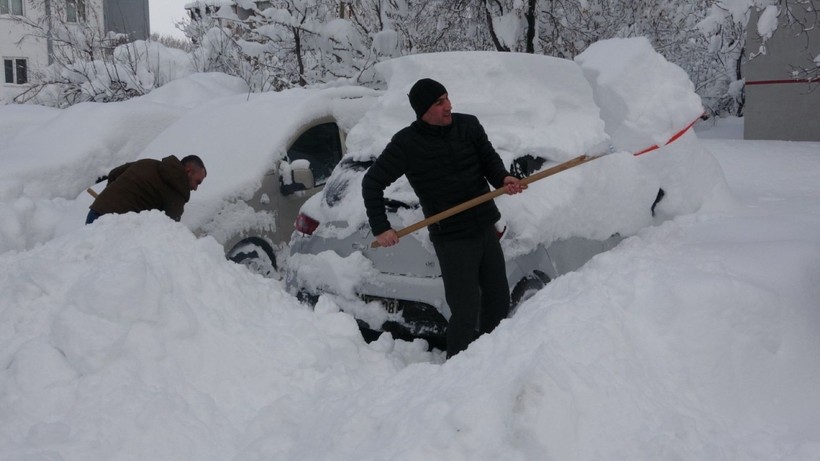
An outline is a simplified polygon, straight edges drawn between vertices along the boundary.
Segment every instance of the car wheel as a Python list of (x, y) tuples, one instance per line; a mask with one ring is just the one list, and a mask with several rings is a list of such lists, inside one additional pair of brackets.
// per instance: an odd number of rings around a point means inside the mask
[(519, 305), (533, 296), (536, 292), (544, 287), (550, 280), (546, 274), (540, 271), (535, 271), (535, 272), (521, 279), (514, 288), (511, 294), (511, 301), (513, 309), (516, 309)]
[(240, 242), (229, 251), (226, 255), (227, 259), (236, 263), (243, 265), (253, 272), (268, 278), (282, 279), (277, 269), (275, 256), (272, 246), (262, 239), (257, 237), (251, 237)]

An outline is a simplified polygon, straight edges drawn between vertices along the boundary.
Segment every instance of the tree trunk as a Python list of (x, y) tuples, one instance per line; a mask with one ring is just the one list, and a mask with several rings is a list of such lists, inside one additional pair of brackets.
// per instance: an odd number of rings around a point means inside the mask
[(295, 46), (294, 51), (296, 56), (298, 73), (299, 75), (299, 85), (303, 87), (307, 85), (307, 82), (304, 77), (305, 73), (304, 64), (302, 57), (301, 40), (300, 30), (296, 27), (292, 27), (292, 30), (294, 38), (294, 44)]
[(535, 12), (536, 10), (537, 0), (529, 0), (529, 4), (525, 17), (527, 22), (526, 43), (526, 53), (534, 54), (535, 51), (534, 46), (534, 42), (536, 30)]
[(488, 4), (488, 0), (484, 0), (486, 19), (489, 30), (490, 35), (493, 42), (495, 46), (497, 51), (509, 52), (510, 50), (507, 46), (503, 45), (499, 40), (495, 32), (491, 13)]

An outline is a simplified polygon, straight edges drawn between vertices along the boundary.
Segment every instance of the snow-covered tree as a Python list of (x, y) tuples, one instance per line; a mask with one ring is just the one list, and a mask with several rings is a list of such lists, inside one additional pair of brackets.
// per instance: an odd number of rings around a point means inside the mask
[[(715, 97), (714, 90), (724, 88), (726, 92), (716, 111), (727, 110), (738, 115), (742, 114), (743, 94), (743, 77), (741, 71), (741, 65), (744, 59), (754, 59), (758, 56), (767, 53), (767, 43), (779, 27), (785, 26), (793, 36), (802, 38), (807, 48), (810, 40), (809, 33), (820, 26), (820, 3), (816, 0), (718, 0), (711, 5), (706, 16), (698, 25), (699, 30), (709, 39), (713, 60), (726, 67), (725, 76), (733, 74), (734, 79), (725, 79), (719, 84), (709, 86)], [(820, 73), (820, 55), (813, 62), (806, 62), (804, 66), (797, 65), (791, 74), (797, 78), (816, 79)], [(746, 38), (749, 27), (760, 37), (760, 45), (755, 49), (747, 49)], [(748, 24), (753, 10), (759, 13), (757, 21), (753, 24)], [(732, 102), (734, 107), (725, 107)]]
[(59, 107), (65, 107), (81, 102), (90, 101), (103, 102), (123, 100), (146, 93), (178, 76), (171, 73), (163, 73), (158, 70), (162, 62), (169, 65), (177, 59), (162, 59), (166, 51), (153, 48), (149, 42), (129, 42), (127, 35), (104, 32), (101, 2), (71, 1), (61, 2), (34, 0), (28, 5), (31, 9), (42, 13), (23, 16), (12, 16), (8, 19), (24, 24), (34, 37), (47, 44), (50, 64), (33, 72), (29, 89), (16, 98), (16, 102), (30, 102)]
[(646, 36), (659, 52), (688, 72), (703, 98), (709, 112), (716, 113), (737, 109), (737, 99), (730, 95), (730, 89), (739, 78), (739, 65), (742, 54), (742, 39), (745, 29), (742, 25), (727, 24), (716, 37), (704, 37), (697, 25), (706, 17), (712, 0), (482, 0), (486, 15), (486, 25), (496, 50), (531, 52), (572, 59), (596, 41), (608, 38)]
[[(196, 71), (219, 71), (243, 78), (253, 91), (266, 91), (343, 80), (375, 85), (374, 64), (401, 55), (456, 50), (487, 50), (535, 53), (572, 59), (596, 41), (616, 37), (646, 36), (661, 54), (687, 71), (710, 114), (743, 112), (743, 80), (741, 65), (745, 59), (765, 52), (766, 40), (784, 18), (804, 33), (817, 26), (817, 0), (196, 0), (187, 5), (191, 18), (179, 25), (194, 46), (189, 55)], [(146, 58), (149, 48), (156, 57), (163, 54), (149, 42), (116, 50), (118, 36), (94, 36), (92, 31), (77, 32), (82, 28), (73, 27), (53, 32), (68, 54), (41, 76), (41, 81), (57, 85), (63, 105), (85, 100), (114, 100), (142, 94), (163, 83), (170, 72), (140, 70), (140, 63), (161, 61)], [(746, 28), (752, 9), (762, 12), (755, 26), (763, 38), (762, 48), (746, 50)], [(810, 62), (793, 72), (810, 78), (817, 78), (818, 64)]]

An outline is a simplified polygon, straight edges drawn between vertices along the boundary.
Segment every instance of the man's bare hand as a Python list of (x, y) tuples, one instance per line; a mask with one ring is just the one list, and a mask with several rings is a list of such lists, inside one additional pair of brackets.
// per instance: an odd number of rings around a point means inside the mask
[(399, 242), (399, 237), (396, 231), (392, 229), (390, 229), (378, 235), (376, 239), (381, 247), (389, 247), (394, 245)]
[(504, 179), (504, 186), (503, 186), (506, 190), (507, 194), (511, 195), (519, 193), (528, 188), (527, 184), (522, 184), (518, 178), (511, 176), (506, 176)]

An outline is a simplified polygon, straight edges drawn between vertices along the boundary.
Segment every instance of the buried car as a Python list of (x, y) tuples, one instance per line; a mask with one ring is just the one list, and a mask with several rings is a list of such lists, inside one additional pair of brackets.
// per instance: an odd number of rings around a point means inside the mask
[(321, 89), (298, 89), (258, 94), (244, 94), (220, 98), (189, 111), (155, 138), (141, 153), (139, 157), (160, 157), (169, 153), (196, 154), (202, 158), (208, 170), (207, 180), (186, 206), (182, 222), (199, 235), (211, 236), (224, 246), (227, 258), (269, 277), (278, 278), (282, 250), (289, 240), (298, 211), (304, 202), (321, 191), (334, 168), (344, 155), (346, 134), (376, 99), (378, 91), (354, 86)]
[[(387, 248), (373, 248), (371, 242), (375, 239), (367, 224), (358, 226), (352, 233), (346, 220), (333, 220), (323, 223), (312, 217), (323, 214), (308, 211), (312, 206), (305, 206), (297, 219), (287, 266), (286, 279), (289, 289), (301, 299), (315, 304), (320, 294), (333, 292), (342, 306), (356, 317), (366, 337), (384, 330), (402, 339), (423, 338), (436, 347), (444, 349), (449, 312), (437, 258), (427, 235), (403, 237), (397, 245)], [(581, 237), (573, 237), (554, 241), (549, 246), (538, 244), (529, 249), (512, 255), (506, 250), (506, 272), (513, 309), (557, 276), (577, 269), (596, 254), (611, 248), (622, 239), (616, 234), (608, 238), (598, 240)], [(345, 159), (340, 163), (319, 199), (323, 207), (344, 206), (342, 199), (350, 194), (359, 195), (361, 178), (375, 159), (360, 161)], [(422, 219), (418, 200), (386, 198), (387, 215), (394, 229), (404, 227), (407, 216)], [(544, 164), (547, 159), (528, 156), (515, 159), (510, 169), (518, 177), (528, 176), (536, 166)], [(507, 223), (500, 222), (495, 225), (502, 247), (508, 248), (521, 244), (521, 239)]]
[[(519, 303), (552, 279), (575, 269), (641, 228), (680, 212), (682, 203), (695, 204), (700, 198), (679, 199), (681, 181), (671, 181), (672, 207), (658, 203), (662, 183), (674, 175), (665, 160), (645, 161), (613, 144), (595, 97), (606, 103), (621, 94), (610, 86), (616, 78), (593, 58), (586, 61), (587, 69), (575, 61), (516, 53), (458, 52), (408, 56), (381, 63), (377, 68), (387, 82), (387, 90), (349, 133), (346, 156), (334, 171), (324, 191), (306, 202), (298, 217), (286, 269), (286, 284), (291, 292), (315, 302), (323, 294), (331, 297), (342, 309), (354, 315), (365, 330), (388, 331), (399, 337), (423, 337), (440, 347), (449, 312), (433, 247), (425, 228), (402, 238), (398, 245), (388, 248), (370, 248), (374, 237), (369, 228), (361, 194), (361, 178), (395, 132), (412, 122), (414, 116), (405, 95), (418, 78), (431, 77), (446, 86), (454, 111), (477, 115), (492, 143), (510, 172), (522, 178), (587, 152), (600, 158), (531, 185), (523, 194), (495, 198), (503, 218), (497, 225), (507, 265), (507, 275), (513, 301)], [(385, 190), (388, 219), (396, 230), (424, 219), (417, 198), (404, 176)], [(646, 110), (667, 111), (662, 100), (647, 106), (641, 98), (632, 98)], [(672, 110), (682, 107), (699, 116), (701, 108), (686, 101), (671, 105)], [(702, 156), (690, 134), (682, 144)], [(586, 78), (604, 81), (594, 90)], [(637, 51), (636, 56), (655, 52), (650, 48)], [(652, 78), (665, 79), (664, 72), (654, 72)], [(625, 123), (631, 130), (640, 125)]]

